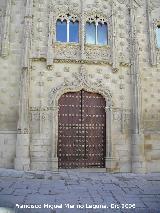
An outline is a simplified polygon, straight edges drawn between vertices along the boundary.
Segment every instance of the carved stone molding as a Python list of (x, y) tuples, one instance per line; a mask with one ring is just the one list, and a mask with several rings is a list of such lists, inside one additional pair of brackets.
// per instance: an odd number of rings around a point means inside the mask
[(117, 72), (119, 68), (119, 64), (118, 53), (117, 46), (118, 48), (117, 42), (118, 38), (117, 40), (117, 25), (116, 14), (115, 16), (116, 9), (113, 3), (112, 5), (112, 9), (111, 7), (112, 13), (112, 17), (111, 15), (112, 21), (112, 64), (113, 72)]
[[(57, 153), (58, 133), (58, 101), (61, 96), (65, 93), (70, 92), (75, 92), (83, 89), (89, 92), (98, 93), (102, 95), (105, 98), (106, 102), (106, 107), (108, 108), (109, 106), (110, 110), (106, 110), (106, 136), (107, 134), (106, 141), (106, 147), (107, 151), (106, 154), (106, 158), (111, 158), (112, 156), (112, 145), (111, 138), (112, 132), (111, 134), (112, 128), (111, 129), (112, 123), (112, 107), (113, 103), (112, 96), (109, 90), (105, 87), (99, 82), (96, 84), (94, 84), (89, 80), (87, 71), (85, 65), (81, 65), (80, 70), (76, 73), (74, 75), (74, 80), (71, 82), (61, 84), (57, 87), (52, 89), (49, 95), (49, 105), (54, 107), (53, 113), (52, 117), (53, 121), (52, 120), (53, 125), (52, 136), (52, 157), (53, 159), (57, 158)], [(106, 164), (106, 168), (108, 168), (107, 162)], [(51, 166), (54, 168), (55, 164)]]
[(73, 59), (77, 60), (80, 59), (81, 54), (80, 51), (80, 45), (78, 44), (73, 44), (69, 43), (67, 45), (67, 43), (65, 44), (56, 42), (54, 46), (55, 56), (54, 58), (57, 59), (70, 59), (74, 60)]
[(53, 65), (54, 52), (53, 47), (53, 39), (54, 35), (53, 28), (53, 14), (52, 10), (49, 14), (49, 21), (48, 19), (49, 23), (49, 27), (48, 38), (48, 43), (47, 58), (47, 66), (49, 67)]
[(4, 14), (3, 26), (2, 31), (2, 38), (1, 53), (2, 57), (5, 57), (9, 55), (10, 43), (10, 29), (11, 13), (11, 0), (7, 0), (6, 6), (6, 10)]
[(89, 81), (88, 75), (86, 70), (85, 65), (81, 65), (79, 72), (75, 73), (74, 76), (74, 81), (70, 82), (65, 82), (54, 88), (50, 91), (49, 98), (49, 106), (58, 106), (58, 100), (63, 93), (74, 91), (78, 91), (83, 89), (90, 92), (95, 92), (100, 94), (105, 98), (107, 102), (111, 102), (112, 97), (111, 93), (108, 89), (108, 87), (104, 87), (101, 83), (102, 82), (97, 82), (97, 83), (93, 85), (93, 83)]
[[(96, 1), (89, 8), (88, 5), (83, 6), (85, 4), (82, 0), (80, 4), (73, 1), (53, 1), (51, 0), (49, 4), (49, 31), (48, 44), (47, 61), (47, 65), (52, 65), (54, 60), (71, 60), (75, 62), (82, 60), (91, 63), (92, 60), (94, 64), (95, 59), (99, 63), (103, 62), (104, 63), (112, 64), (112, 51), (110, 47), (112, 35), (112, 24), (111, 13), (109, 9), (111, 6), (110, 4), (104, 2)], [(109, 38), (108, 45), (101, 46), (97, 45), (89, 45), (85, 44), (85, 24), (87, 20), (95, 17), (97, 15), (101, 22), (106, 22), (108, 26), (109, 31), (108, 40)], [(78, 19), (80, 24), (79, 39), (79, 43), (64, 43), (56, 42), (56, 22), (59, 18), (62, 20), (67, 17), (66, 14), (69, 14), (77, 20)], [(96, 6), (101, 5), (101, 9)], [(109, 8), (108, 7), (109, 4)]]
[[(149, 37), (149, 43), (150, 49), (149, 47), (150, 57), (150, 62), (152, 66), (157, 65), (157, 64), (159, 60), (159, 49), (155, 47), (157, 46), (156, 39), (156, 28), (159, 23), (160, 19), (160, 15), (159, 18), (155, 19), (153, 19), (153, 15), (152, 14), (154, 9), (157, 9), (158, 6), (160, 9), (160, 2), (159, 4), (153, 1), (152, 3), (150, 0), (147, 0), (147, 15), (148, 21)], [(154, 2), (157, 7), (153, 7)]]
[(158, 0), (148, 0), (149, 5), (149, 9), (152, 10), (153, 10), (160, 7), (160, 1)]
[(32, 14), (33, 10), (32, 12), (33, 6), (33, 0), (27, 0), (26, 5), (26, 11), (24, 21), (24, 30), (23, 41), (23, 45), (22, 62), (22, 68), (29, 68), (30, 66), (31, 50), (31, 46), (32, 46), (31, 42), (32, 38)]
[(143, 3), (142, 0), (118, 0), (116, 1), (120, 3), (120, 4), (124, 4), (129, 7), (130, 7), (130, 2), (132, 1), (132, 3), (134, 7), (138, 7), (142, 6)]
[(117, 123), (119, 124), (121, 133), (123, 134), (127, 131), (130, 131), (131, 129), (131, 113), (132, 113), (130, 109), (126, 109), (122, 107), (120, 108), (112, 108), (112, 112), (113, 112), (112, 114), (113, 118), (112, 116), (113, 123)]
[(106, 61), (111, 62), (112, 58), (111, 54), (111, 50), (109, 46), (105, 46), (89, 45), (85, 45), (85, 50), (84, 54), (87, 61), (87, 59), (89, 60), (93, 60)]

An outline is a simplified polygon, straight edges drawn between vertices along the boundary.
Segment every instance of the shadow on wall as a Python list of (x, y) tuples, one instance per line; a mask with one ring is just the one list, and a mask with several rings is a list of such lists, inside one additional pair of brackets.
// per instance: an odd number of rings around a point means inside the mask
[(13, 209), (0, 207), (0, 213), (15, 213), (15, 211)]

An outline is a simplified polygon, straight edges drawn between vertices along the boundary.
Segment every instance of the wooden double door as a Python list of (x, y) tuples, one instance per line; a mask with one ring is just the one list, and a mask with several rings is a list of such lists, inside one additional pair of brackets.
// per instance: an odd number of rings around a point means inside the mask
[(59, 100), (58, 129), (58, 162), (59, 168), (90, 168), (94, 167), (98, 168), (102, 168), (106, 165), (104, 165), (106, 149), (106, 120), (105, 105), (106, 107), (105, 99), (99, 94), (92, 93), (82, 90), (82, 91), (65, 93)]

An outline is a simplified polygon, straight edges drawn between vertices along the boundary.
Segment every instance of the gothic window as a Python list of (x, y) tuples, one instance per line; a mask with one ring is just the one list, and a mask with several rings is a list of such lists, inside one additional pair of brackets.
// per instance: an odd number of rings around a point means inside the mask
[(78, 43), (79, 41), (79, 21), (78, 21), (76, 16), (72, 16), (69, 14), (65, 15), (63, 15), (58, 17), (56, 24), (56, 41), (63, 42), (73, 42)]
[(90, 44), (107, 45), (108, 43), (108, 28), (107, 24), (104, 20), (103, 18), (100, 18), (97, 16), (93, 18), (89, 18), (89, 19), (86, 23), (86, 43), (89, 44)]
[(160, 48), (160, 25), (158, 25), (156, 29), (156, 37), (157, 43), (157, 47)]

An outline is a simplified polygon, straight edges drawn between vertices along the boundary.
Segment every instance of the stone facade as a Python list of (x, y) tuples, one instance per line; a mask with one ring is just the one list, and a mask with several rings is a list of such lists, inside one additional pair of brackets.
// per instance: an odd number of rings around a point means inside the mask
[[(159, 0), (67, 0), (0, 0), (0, 149), (0, 167), (7, 168), (14, 168), (18, 170), (53, 170), (58, 168), (57, 148), (58, 132), (58, 100), (63, 93), (82, 90), (99, 93), (106, 99), (106, 131), (107, 135), (106, 140), (107, 151), (105, 163), (107, 171), (116, 172), (160, 172), (160, 99), (159, 95), (160, 69), (160, 51), (156, 46), (156, 40), (155, 29), (160, 20), (159, 10), (160, 6)], [(70, 13), (78, 17), (80, 25), (80, 40), (78, 44), (56, 42), (56, 21), (59, 16)], [(88, 18), (98, 15), (107, 21), (109, 32), (109, 38), (108, 45), (102, 46), (85, 44), (85, 24)]]

